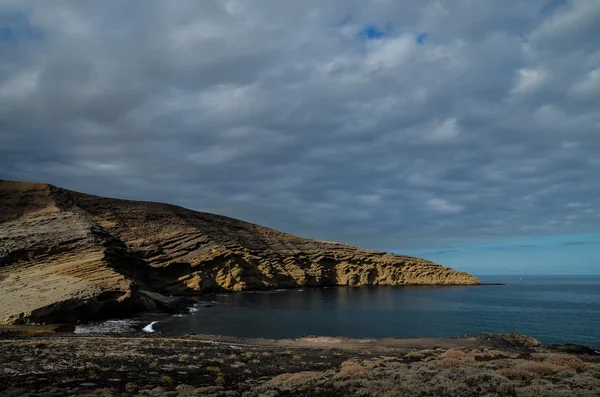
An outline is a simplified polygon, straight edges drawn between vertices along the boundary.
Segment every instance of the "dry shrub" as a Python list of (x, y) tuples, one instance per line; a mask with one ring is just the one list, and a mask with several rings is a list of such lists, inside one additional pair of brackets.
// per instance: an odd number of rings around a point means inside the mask
[(466, 372), (464, 382), (468, 387), (477, 391), (478, 395), (487, 396), (504, 396), (506, 397), (515, 395), (516, 386), (504, 377), (496, 373), (490, 372)]
[(454, 368), (462, 366), (465, 363), (459, 359), (450, 357), (446, 357), (437, 361), (436, 364), (438, 368)]
[(529, 361), (519, 362), (515, 367), (504, 368), (496, 370), (497, 373), (510, 379), (514, 380), (529, 381), (533, 379), (538, 379), (554, 375), (567, 369), (568, 367), (549, 362)]
[(573, 390), (557, 389), (554, 385), (550, 384), (534, 384), (520, 389), (518, 393), (519, 397), (565, 397), (586, 396), (591, 397), (597, 395), (593, 391), (589, 394), (579, 394)]
[(299, 386), (298, 389), (299, 392), (304, 393), (308, 391), (309, 389), (310, 391), (310, 385), (306, 384)]
[(438, 352), (434, 351), (436, 350), (426, 349), (428, 350), (423, 350), (410, 352), (403, 356), (411, 361), (417, 361), (425, 359), (430, 357), (437, 356)]
[(538, 347), (542, 345), (537, 339), (523, 335), (512, 333), (507, 334), (502, 334), (492, 335), (496, 338), (499, 338), (513, 345), (513, 346), (529, 348)]
[(496, 373), (505, 377), (511, 380), (524, 381), (529, 381), (534, 378), (534, 374), (523, 369), (511, 368), (503, 368), (495, 371)]
[(311, 381), (320, 377), (322, 375), (318, 372), (310, 371), (304, 371), (306, 372), (301, 372), (293, 374), (292, 376), (288, 378), (288, 382), (295, 383), (303, 383)]
[(347, 360), (341, 364), (340, 369), (338, 376), (343, 377), (349, 377), (365, 373), (367, 369), (359, 363), (355, 361), (351, 360)]
[(442, 356), (444, 358), (454, 358), (459, 359), (464, 358), (468, 355), (465, 352), (459, 349), (450, 349), (443, 353)]
[(381, 359), (377, 359), (369, 361), (369, 365), (373, 367), (374, 368), (380, 367), (381, 366), (385, 366), (385, 360)]
[(546, 358), (546, 362), (566, 369), (574, 370), (578, 372), (583, 372), (587, 371), (591, 369), (591, 365), (583, 361), (578, 357), (561, 354), (552, 354)]
[(424, 367), (428, 366), (428, 362), (416, 361), (415, 362), (411, 362), (410, 365), (411, 367), (416, 368)]
[(482, 362), (498, 360), (509, 358), (512, 356), (502, 351), (494, 350), (490, 350), (488, 351), (473, 351), (470, 355), (475, 361)]
[(317, 378), (321, 375), (319, 372), (309, 371), (302, 371), (304, 372), (290, 373), (285, 373), (277, 376), (267, 382), (269, 384), (273, 385), (283, 383), (306, 383), (311, 381)]
[(536, 361), (545, 361), (549, 355), (547, 354), (549, 353), (533, 353), (529, 355), (532, 357), (530, 358)]
[(515, 367), (531, 373), (536, 377), (543, 377), (553, 375), (563, 370), (563, 368), (553, 364), (544, 362), (522, 362)]
[(500, 359), (512, 357), (516, 357), (515, 355), (511, 355), (505, 352), (497, 350), (490, 350), (486, 352), (485, 352), (487, 356), (493, 357), (495, 359)]

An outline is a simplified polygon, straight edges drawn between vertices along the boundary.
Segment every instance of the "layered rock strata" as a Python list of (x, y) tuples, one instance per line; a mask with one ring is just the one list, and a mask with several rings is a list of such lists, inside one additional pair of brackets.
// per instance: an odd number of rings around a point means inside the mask
[(0, 181), (0, 323), (73, 321), (123, 315), (143, 309), (168, 308), (167, 300), (159, 295), (194, 295), (207, 292), (255, 290), (304, 287), (426, 284), (431, 285), (480, 284), (475, 277), (423, 259), (361, 249), (343, 244), (319, 241), (298, 237), (261, 226), (222, 216), (194, 211), (168, 204), (111, 199), (71, 191), (46, 184)]

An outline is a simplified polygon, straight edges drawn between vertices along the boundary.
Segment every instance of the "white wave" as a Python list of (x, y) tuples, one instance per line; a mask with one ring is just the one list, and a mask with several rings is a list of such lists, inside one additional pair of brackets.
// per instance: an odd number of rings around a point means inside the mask
[(173, 317), (185, 317), (188, 315), (184, 314), (174, 314)]
[(275, 292), (281, 292), (286, 291), (286, 289), (276, 289)]
[(135, 326), (139, 323), (135, 320), (106, 320), (108, 321), (85, 324), (76, 326), (74, 333), (82, 334), (93, 333), (118, 333), (131, 332), (135, 330)]
[(145, 332), (152, 333), (156, 331), (154, 330), (153, 327), (159, 321), (154, 321), (144, 327), (142, 330)]

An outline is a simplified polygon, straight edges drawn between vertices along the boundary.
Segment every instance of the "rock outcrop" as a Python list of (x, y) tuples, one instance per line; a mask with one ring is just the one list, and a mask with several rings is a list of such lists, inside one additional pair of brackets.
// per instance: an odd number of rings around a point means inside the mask
[(422, 259), (360, 249), (343, 244), (305, 239), (257, 225), (222, 216), (194, 211), (168, 204), (111, 199), (76, 192), (45, 184), (0, 181), (0, 323), (75, 321), (122, 315), (149, 308), (165, 308), (164, 295), (189, 295), (218, 291), (234, 291), (298, 287), (428, 284), (480, 284), (475, 277)]

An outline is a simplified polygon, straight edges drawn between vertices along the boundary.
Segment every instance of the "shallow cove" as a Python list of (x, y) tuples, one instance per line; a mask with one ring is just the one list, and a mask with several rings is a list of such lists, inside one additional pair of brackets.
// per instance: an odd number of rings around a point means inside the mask
[(310, 289), (213, 295), (202, 298), (210, 307), (198, 306), (194, 312), (186, 316), (162, 318), (153, 327), (155, 331), (170, 335), (196, 334), (214, 334), (247, 337), (291, 338), (303, 335), (342, 336), (359, 338), (382, 337), (450, 337), (470, 334), (515, 332), (533, 336), (546, 344), (559, 343), (576, 343), (600, 349), (600, 277), (525, 276), (480, 277), (484, 283), (506, 282), (506, 286), (420, 286)]

